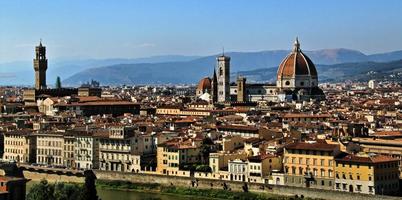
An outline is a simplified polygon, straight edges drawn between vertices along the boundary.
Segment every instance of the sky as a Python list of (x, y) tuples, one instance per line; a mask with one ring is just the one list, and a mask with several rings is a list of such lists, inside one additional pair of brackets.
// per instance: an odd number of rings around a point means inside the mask
[(332, 48), (344, 48), (355, 49), (367, 54), (398, 50), (402, 50), (402, 0), (307, 0), (301, 1), (289, 0), (113, 0), (0, 0), (0, 63), (23, 60), (32, 60), (34, 53), (34, 46), (38, 44), (40, 39), (47, 48), (48, 57), (61, 59), (80, 58), (135, 58), (159, 55), (209, 55), (221, 52), (223, 47), (228, 51), (250, 51), (290, 49), (295, 37), (299, 37), (302, 49), (309, 50)]

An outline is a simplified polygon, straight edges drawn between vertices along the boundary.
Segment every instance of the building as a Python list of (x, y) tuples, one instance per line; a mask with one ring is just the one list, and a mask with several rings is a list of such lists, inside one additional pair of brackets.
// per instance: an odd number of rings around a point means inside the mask
[(368, 154), (371, 153), (389, 156), (395, 158), (399, 160), (399, 164), (400, 178), (402, 178), (402, 139), (400, 138), (391, 139), (377, 138), (364, 138), (358, 137), (360, 138), (353, 138), (352, 141), (357, 144), (362, 148), (362, 152), (364, 152)]
[(368, 88), (372, 89), (376, 89), (376, 81), (374, 80), (369, 80), (368, 83)]
[(279, 91), (278, 92), (283, 94), (285, 98), (290, 98), (294, 100), (308, 100), (311, 98), (318, 99), (322, 99), (324, 94), (320, 88), (318, 88), (318, 75), (315, 66), (311, 60), (302, 52), (298, 38), (296, 38), (292, 52), (283, 60), (279, 66), (276, 85)]
[(35, 89), (25, 89), (23, 92), (23, 99), (26, 105), (36, 105), (36, 100), (43, 100), (49, 97), (58, 97), (69, 96), (78, 94), (78, 89), (74, 88), (61, 88), (51, 89), (47, 87), (46, 82), (46, 71), (48, 67), (48, 61), (46, 57), (46, 47), (42, 45), (42, 42), (40, 41), (39, 45), (35, 47), (35, 57), (33, 63), (35, 74)]
[[(275, 83), (256, 83), (250, 84), (246, 83), (246, 78), (240, 76), (236, 82), (237, 83), (230, 83), (230, 57), (224, 55), (217, 57), (217, 76), (214, 69), (214, 74), (212, 80), (212, 101), (216, 100), (221, 103), (231, 101), (247, 102), (268, 101), (272, 102), (298, 100), (304, 100), (308, 101), (311, 99), (323, 100), (325, 97), (323, 91), (318, 86), (318, 75), (314, 64), (302, 51), (298, 39), (296, 38), (293, 49), (284, 59), (279, 65)], [(215, 86), (217, 89), (216, 93), (214, 90)], [(215, 76), (217, 77), (215, 82)]]
[(342, 154), (335, 159), (336, 163), (335, 172), (335, 190), (339, 191), (369, 194), (393, 195), (399, 191), (399, 174), (398, 159), (387, 156), (379, 155), (363, 156), (348, 154)]
[(38, 47), (37, 45), (35, 48), (35, 58), (33, 61), (34, 68), (35, 72), (35, 88), (36, 90), (45, 89), (47, 88), (46, 81), (46, 72), (48, 65), (46, 64), (48, 64), (46, 56), (46, 47), (42, 45), (42, 44), (41, 40)]
[(223, 53), (221, 56), (217, 57), (217, 66), (218, 70), (217, 81), (217, 101), (220, 102), (226, 102), (231, 100), (230, 97), (230, 57), (226, 56)]
[(189, 170), (189, 165), (192, 164), (201, 163), (202, 161), (201, 148), (200, 148), (202, 140), (188, 139), (184, 140), (180, 139), (173, 139), (157, 145), (157, 172), (161, 174), (170, 175), (184, 175), (182, 171), (185, 170)]
[(247, 173), (248, 182), (262, 182), (263, 179), (269, 179), (269, 177), (272, 173), (274, 171), (280, 171), (282, 168), (282, 157), (276, 155), (266, 154), (262, 154), (264, 155), (260, 155), (252, 156), (247, 158), (248, 166), (248, 175)]
[[(0, 176), (0, 199), (4, 199), (2, 197), (5, 197), (4, 200), (25, 200), (26, 192), (26, 183), (30, 180), (23, 178), (12, 177), (6, 176)], [(4, 196), (3, 195), (3, 193), (7, 193)]]
[(36, 163), (36, 138), (32, 135), (30, 130), (17, 130), (15, 131), (4, 132), (4, 150), (3, 159), (9, 161), (15, 161), (19, 163)]
[(128, 126), (113, 126), (109, 128), (108, 135), (102, 134), (96, 136), (99, 137), (99, 169), (104, 170), (110, 171), (133, 172), (139, 172), (141, 169), (141, 162), (140, 157), (144, 151), (138, 143), (140, 140), (136, 139), (135, 134), (137, 134), (134, 127)]
[(64, 135), (63, 156), (63, 166), (64, 166), (68, 168), (74, 168), (75, 166), (75, 143), (76, 141), (75, 136), (70, 134), (65, 134), (67, 135)]
[(39, 165), (56, 166), (64, 166), (64, 146), (65, 148), (64, 141), (64, 133), (62, 132), (40, 132), (35, 134), (37, 140), (36, 153), (36, 163), (41, 164)]
[(230, 160), (234, 160), (238, 159), (245, 160), (247, 157), (248, 156), (244, 153), (232, 152), (234, 153), (223, 152), (219, 152), (217, 153), (210, 153), (209, 158), (209, 166), (210, 166), (213, 173), (218, 173), (221, 171), (227, 171), (228, 169), (228, 165)]
[(296, 142), (286, 145), (284, 149), (284, 158), (283, 162), (285, 175), (285, 184), (290, 186), (318, 188), (331, 190), (334, 186), (335, 157), (340, 153), (340, 146), (335, 144), (328, 144), (324, 141), (315, 141), (311, 142)]
[(99, 167), (99, 141), (97, 137), (95, 137), (91, 134), (81, 132), (75, 136), (74, 150), (75, 152), (74, 156), (75, 164), (75, 168), (78, 169), (82, 169), (86, 170), (93, 169), (98, 169)]
[[(97, 115), (110, 114), (114, 116), (119, 116), (125, 114), (123, 113), (139, 114), (140, 110), (140, 104), (128, 101), (115, 99), (101, 98), (94, 96), (87, 97), (69, 98), (59, 99), (61, 101), (53, 102), (45, 106), (52, 106), (54, 112), (63, 112), (65, 111), (88, 117), (92, 115)], [(45, 110), (51, 110), (50, 108)]]
[(206, 93), (212, 94), (211, 93), (211, 84), (212, 86), (211, 82), (212, 82), (211, 78), (207, 77), (206, 77), (202, 79), (201, 80), (198, 85), (196, 89), (196, 96), (199, 97)]

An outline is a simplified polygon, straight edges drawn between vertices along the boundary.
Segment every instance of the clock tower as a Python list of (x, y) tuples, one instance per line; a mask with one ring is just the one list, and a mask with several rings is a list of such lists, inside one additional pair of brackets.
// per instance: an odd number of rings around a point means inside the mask
[(36, 90), (45, 89), (47, 88), (46, 83), (46, 73), (47, 67), (46, 48), (47, 47), (43, 46), (41, 40), (39, 46), (36, 46), (35, 49), (35, 57), (33, 61), (34, 68), (35, 72), (35, 88)]

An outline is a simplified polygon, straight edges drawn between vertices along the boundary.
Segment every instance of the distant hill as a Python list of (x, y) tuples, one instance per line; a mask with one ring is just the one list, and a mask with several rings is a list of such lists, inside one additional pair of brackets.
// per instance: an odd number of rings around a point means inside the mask
[[(195, 83), (203, 77), (207, 76), (211, 76), (216, 60), (216, 55), (198, 58), (190, 61), (150, 63), (121, 64), (87, 69), (73, 75), (63, 81), (64, 84), (71, 85), (76, 85), (94, 78), (105, 85), (136, 84)], [(392, 52), (382, 54), (366, 55), (358, 51), (340, 48), (341, 49), (329, 49), (313, 51), (304, 51), (313, 61), (318, 67), (320, 77), (324, 80), (328, 80), (336, 74), (340, 77), (348, 71), (348, 75), (355, 70), (357, 74), (361, 72), (353, 66), (360, 62), (365, 66), (370, 64), (373, 58), (374, 61), (385, 62), (402, 59), (402, 51)], [(276, 72), (278, 66), (282, 60), (289, 52), (288, 50), (277, 50), (273, 51), (249, 52), (235, 52), (227, 53), (231, 58), (231, 70), (234, 75), (238, 73), (250, 73), (250, 80), (257, 81), (272, 81)], [(332, 65), (341, 63), (355, 63), (347, 66), (352, 68), (349, 70), (337, 65), (331, 71)], [(328, 69), (321, 71), (321, 65), (328, 65)]]
[[(348, 80), (359, 81), (367, 81), (371, 79), (389, 80), (393, 80), (402, 81), (402, 60), (396, 60), (398, 61), (385, 62), (387, 63), (371, 62), (345, 63), (332, 65), (316, 65), (319, 77), (320, 82), (335, 82)], [(270, 82), (274, 83), (276, 81), (276, 77), (277, 69), (273, 68), (262, 68), (254, 70), (246, 71), (240, 71), (236, 73), (232, 73), (231, 78), (233, 80), (235, 80), (236, 76), (241, 75), (247, 77), (247, 82)]]
[[(65, 79), (81, 71), (92, 68), (121, 64), (148, 63), (171, 62), (183, 62), (193, 60), (201, 57), (199, 56), (193, 56), (171, 55), (166, 55), (164, 56), (155, 56), (142, 58), (126, 59), (121, 58), (105, 59), (55, 59), (49, 58), (48, 62), (47, 79), (48, 85), (54, 84), (57, 76)], [(0, 85), (33, 85), (34, 80), (34, 76), (33, 65), (32, 61), (17, 61), (15, 62), (4, 63), (0, 64)]]

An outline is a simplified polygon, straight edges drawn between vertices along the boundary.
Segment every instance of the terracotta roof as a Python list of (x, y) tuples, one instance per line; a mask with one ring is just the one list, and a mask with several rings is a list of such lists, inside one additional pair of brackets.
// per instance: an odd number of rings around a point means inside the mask
[(312, 150), (329, 151), (333, 151), (339, 148), (339, 145), (333, 144), (329, 144), (322, 142), (306, 143), (308, 142), (294, 142), (296, 143), (292, 143), (285, 146), (286, 149), (299, 150)]
[(197, 87), (197, 90), (201, 90), (202, 91), (207, 90), (211, 90), (211, 79), (208, 77), (204, 77), (206, 78), (201, 79)]
[(254, 131), (258, 131), (259, 129), (254, 126), (242, 125), (220, 125), (222, 126), (217, 126), (218, 129), (228, 129), (239, 130)]
[(310, 75), (313, 77), (317, 77), (317, 72), (315, 66), (311, 60), (303, 53), (301, 51), (297, 52), (292, 52), (283, 60), (279, 66), (277, 75), (279, 80), (282, 77), (294, 77), (297, 75)]
[(399, 159), (390, 157), (390, 156), (381, 155), (369, 156), (359, 156), (351, 154), (344, 154), (335, 159), (337, 160), (336, 161), (342, 162), (346, 162), (365, 163), (377, 163), (388, 162), (399, 161)]
[(283, 115), (283, 118), (328, 118), (332, 116), (329, 114), (315, 114), (299, 113), (288, 113)]

